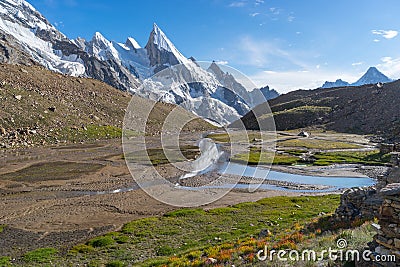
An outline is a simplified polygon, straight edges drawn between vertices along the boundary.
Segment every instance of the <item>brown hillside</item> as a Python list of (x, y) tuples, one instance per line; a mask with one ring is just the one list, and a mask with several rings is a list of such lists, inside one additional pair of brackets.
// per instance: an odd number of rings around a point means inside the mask
[[(126, 109), (132, 95), (116, 89), (98, 80), (72, 77), (52, 72), (38, 66), (26, 66), (3, 64), (0, 68), (0, 147), (11, 147), (28, 146), (36, 144), (75, 142), (116, 137), (120, 137), (122, 124)], [(177, 106), (169, 104), (157, 103), (151, 115), (150, 124), (147, 129), (150, 133), (156, 133), (168, 112)], [(192, 130), (206, 130), (211, 125), (197, 118), (188, 128)], [(142, 105), (152, 105), (152, 101), (134, 96)], [(189, 113), (183, 109), (179, 109), (183, 115)]]
[[(400, 106), (398, 103), (400, 99), (400, 81), (385, 84), (381, 89), (376, 85), (367, 85), (356, 87), (345, 87), (325, 89), (321, 88), (313, 90), (300, 90), (289, 93), (269, 101), (270, 106), (274, 115), (277, 130), (283, 130), (300, 128), (312, 126), (320, 126), (326, 129), (342, 132), (364, 134), (374, 134), (381, 135), (389, 139), (399, 139), (400, 131)], [(257, 129), (257, 124), (251, 111), (241, 119), (249, 129)], [(261, 107), (255, 107), (256, 111)], [(262, 121), (263, 117), (258, 119)]]

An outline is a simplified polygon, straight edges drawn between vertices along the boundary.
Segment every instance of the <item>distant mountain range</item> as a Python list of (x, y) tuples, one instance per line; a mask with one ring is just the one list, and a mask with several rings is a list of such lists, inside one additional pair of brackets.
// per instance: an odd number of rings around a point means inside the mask
[[(211, 64), (208, 68), (203, 68), (192, 58), (186, 59), (155, 23), (147, 43), (143, 49), (133, 37), (128, 37), (124, 44), (108, 40), (98, 31), (90, 41), (82, 38), (71, 40), (58, 30), (41, 14), (34, 7), (24, 0), (0, 0), (0, 62), (15, 64), (38, 64), (44, 66), (50, 70), (77, 77), (90, 77), (104, 82), (116, 88), (154, 100), (177, 104), (202, 117), (221, 124), (226, 124), (237, 119), (246, 113), (253, 107), (263, 101), (278, 96), (277, 92), (266, 87), (260, 90), (252, 88), (250, 92), (230, 74), (222, 71), (216, 63)], [(153, 75), (167, 68), (179, 64), (179, 68), (175, 68), (164, 74)], [(176, 85), (176, 81), (193, 81), (193, 83)]]
[(335, 82), (331, 82), (327, 81), (320, 87), (322, 88), (344, 87), (346, 86), (359, 86), (367, 84), (385, 83), (393, 81), (390, 79), (382, 73), (375, 67), (370, 67), (367, 71), (360, 79), (355, 82), (351, 84), (341, 79), (337, 79)]

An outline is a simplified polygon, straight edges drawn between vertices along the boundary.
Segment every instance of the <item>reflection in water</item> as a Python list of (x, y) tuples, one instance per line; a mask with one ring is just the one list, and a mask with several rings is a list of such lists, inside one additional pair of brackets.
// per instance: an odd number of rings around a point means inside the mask
[[(366, 177), (333, 177), (313, 176), (272, 171), (266, 168), (245, 165), (236, 163), (228, 162), (220, 146), (216, 144), (210, 139), (204, 138), (199, 143), (199, 148), (201, 155), (195, 160), (187, 164), (189, 172), (181, 176), (180, 179), (190, 179), (196, 176), (210, 172), (216, 171), (221, 174), (238, 175), (244, 177), (256, 178), (261, 180), (258, 184), (254, 184), (240, 183), (235, 185), (229, 183), (212, 186), (190, 187), (180, 186), (179, 182), (176, 186), (182, 189), (193, 190), (198, 190), (214, 188), (258, 189), (267, 190), (276, 190), (298, 192), (328, 192), (355, 187), (363, 187), (375, 185), (375, 182), (372, 178)], [(110, 194), (130, 191), (140, 189), (136, 183), (131, 187), (118, 189), (110, 191), (93, 192), (91, 191), (80, 191), (79, 194), (89, 195)], [(155, 185), (153, 180), (146, 184), (142, 184), (141, 187), (151, 187)], [(262, 180), (268, 181), (277, 181), (279, 185), (273, 184), (263, 184)], [(296, 186), (286, 186), (281, 184), (298, 185), (309, 185), (311, 186), (301, 186), (296, 189)], [(316, 185), (316, 189), (311, 185)]]
[(220, 151), (218, 147), (211, 139), (206, 138), (199, 141), (199, 148), (201, 155), (194, 161), (190, 163), (191, 172), (184, 174), (181, 179), (193, 177), (197, 175), (206, 173), (214, 169), (217, 162), (223, 154), (224, 152)]
[[(320, 190), (322, 191), (331, 191), (339, 189), (349, 188), (354, 187), (360, 187), (371, 186), (375, 184), (375, 182), (372, 178), (366, 177), (332, 177), (312, 176), (297, 174), (293, 174), (268, 170), (261, 167), (247, 166), (240, 164), (230, 162), (223, 165), (218, 171), (222, 174), (230, 174), (256, 178), (270, 180), (285, 182), (298, 184), (319, 185), (327, 186), (332, 187), (326, 190)], [(263, 185), (259, 188), (263, 189), (267, 189), (266, 186), (271, 186), (273, 185)], [(282, 190), (289, 190), (278, 186), (274, 186), (275, 187), (282, 188)], [(315, 192), (319, 190), (311, 190)], [(306, 190), (299, 190), (302, 191), (308, 191)], [(240, 188), (240, 185), (236, 186)]]

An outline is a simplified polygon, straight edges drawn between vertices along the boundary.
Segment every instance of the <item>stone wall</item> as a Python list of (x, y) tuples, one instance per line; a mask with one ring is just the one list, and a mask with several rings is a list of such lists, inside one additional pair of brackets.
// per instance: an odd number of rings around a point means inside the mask
[(379, 219), (379, 224), (374, 224), (377, 230), (377, 233), (374, 237), (374, 241), (370, 245), (371, 251), (375, 252), (373, 253), (372, 258), (380, 257), (383, 255), (396, 255), (396, 262), (387, 262), (380, 264), (376, 263), (372, 266), (400, 266), (400, 183), (392, 183), (383, 188), (380, 192), (383, 199), (383, 203), (380, 208), (378, 217)]
[[(357, 219), (362, 219), (369, 220), (375, 218), (379, 218), (379, 224), (373, 224), (377, 231), (373, 241), (369, 243), (369, 249), (373, 252), (372, 256), (372, 261), (366, 262), (360, 262), (357, 266), (363, 267), (367, 266), (372, 267), (392, 267), (400, 266), (400, 166), (400, 152), (391, 152), (391, 165), (390, 172), (386, 175), (380, 175), (375, 186), (364, 188), (354, 188), (346, 190), (341, 197), (341, 202), (335, 213), (334, 219), (340, 221), (346, 221), (351, 222)], [(394, 255), (396, 258), (396, 262), (381, 262), (373, 261), (378, 257), (383, 255)]]
[(399, 183), (400, 181), (400, 169), (397, 165), (396, 167), (391, 168), (390, 172), (388, 175), (380, 177), (378, 180), (378, 184), (376, 186), (378, 190), (380, 190), (385, 187), (389, 184), (394, 183)]
[(391, 155), (391, 162), (394, 167), (398, 166), (397, 167), (400, 165), (400, 152), (394, 152), (390, 153)]
[(335, 219), (342, 220), (352, 221), (356, 219), (364, 219), (368, 220), (378, 216), (380, 207), (383, 202), (382, 196), (380, 193), (383, 188), (392, 183), (400, 183), (400, 170), (399, 166), (400, 162), (400, 152), (392, 152), (390, 172), (386, 175), (380, 175), (377, 179), (377, 184), (374, 186), (363, 188), (352, 188), (345, 191), (341, 196), (341, 202), (335, 213)]
[(342, 221), (344, 220), (349, 221), (353, 221), (357, 219), (372, 219), (377, 216), (379, 211), (379, 207), (382, 203), (382, 199), (377, 193), (376, 187), (372, 186), (373, 187), (359, 188), (352, 188), (347, 190), (342, 194), (341, 198), (341, 202), (335, 213), (336, 219)]

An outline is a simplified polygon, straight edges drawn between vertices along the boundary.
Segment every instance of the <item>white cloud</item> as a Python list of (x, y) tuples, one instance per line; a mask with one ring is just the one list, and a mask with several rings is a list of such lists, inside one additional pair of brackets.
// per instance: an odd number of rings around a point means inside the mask
[(307, 64), (298, 59), (295, 54), (285, 50), (275, 43), (269, 41), (263, 40), (256, 40), (252, 38), (247, 36), (248, 37), (242, 37), (238, 43), (238, 49), (241, 50), (240, 57), (242, 61), (241, 64), (253, 66), (258, 67), (264, 67), (272, 61), (277, 59), (282, 62), (286, 62), (293, 66), (300, 68), (306, 68)]
[(293, 22), (295, 18), (294, 16), (289, 16), (288, 19), (289, 22)]
[(394, 30), (372, 30), (371, 33), (375, 35), (379, 35), (387, 39), (391, 39), (397, 36), (398, 35), (398, 31)]
[(389, 63), (392, 62), (392, 57), (386, 56), (388, 57), (383, 57), (382, 56), (381, 61), (385, 63)]
[(260, 13), (257, 12), (249, 14), (252, 18), (253, 17), (260, 15)]
[(265, 3), (264, 2), (264, 0), (257, 0), (255, 1), (256, 5), (261, 4)]
[(221, 65), (227, 65), (230, 63), (227, 61), (215, 61), (216, 64)]
[(247, 4), (245, 2), (241, 1), (234, 1), (236, 2), (232, 2), (229, 6), (230, 7), (243, 7)]
[(322, 86), (325, 81), (334, 81), (339, 78), (351, 82), (356, 81), (359, 77), (355, 75), (350, 75), (345, 73), (337, 72), (328, 72), (324, 71), (320, 70), (287, 71), (283, 72), (267, 71), (263, 71), (250, 76), (249, 76), (255, 84), (259, 87), (267, 85), (281, 93), (287, 93), (287, 92), (299, 89), (313, 89)]
[(375, 39), (372, 41), (376, 42), (380, 42), (380, 40), (379, 39)]
[(270, 7), (272, 8), (269, 8), (270, 12), (274, 15), (279, 15), (281, 12), (278, 8), (274, 7)]
[[(322, 86), (325, 81), (334, 81), (339, 78), (350, 83), (355, 82), (364, 72), (360, 73), (356, 71), (347, 71), (327, 70), (324, 68), (306, 68), (302, 70), (279, 71), (269, 70), (261, 71), (249, 76), (250, 79), (259, 87), (267, 85), (281, 93), (287, 93), (287, 92), (299, 89), (313, 89)], [(399, 79), (400, 77), (400, 58), (393, 58), (389, 56), (385, 56), (380, 59), (382, 63), (375, 65), (379, 70), (390, 78)], [(365, 63), (363, 62), (356, 62), (351, 65), (358, 66)]]
[(387, 56), (381, 58), (382, 63), (378, 64), (377, 67), (380, 71), (381, 71), (386, 75), (391, 78), (399, 79), (400, 77), (400, 58), (394, 58)]

